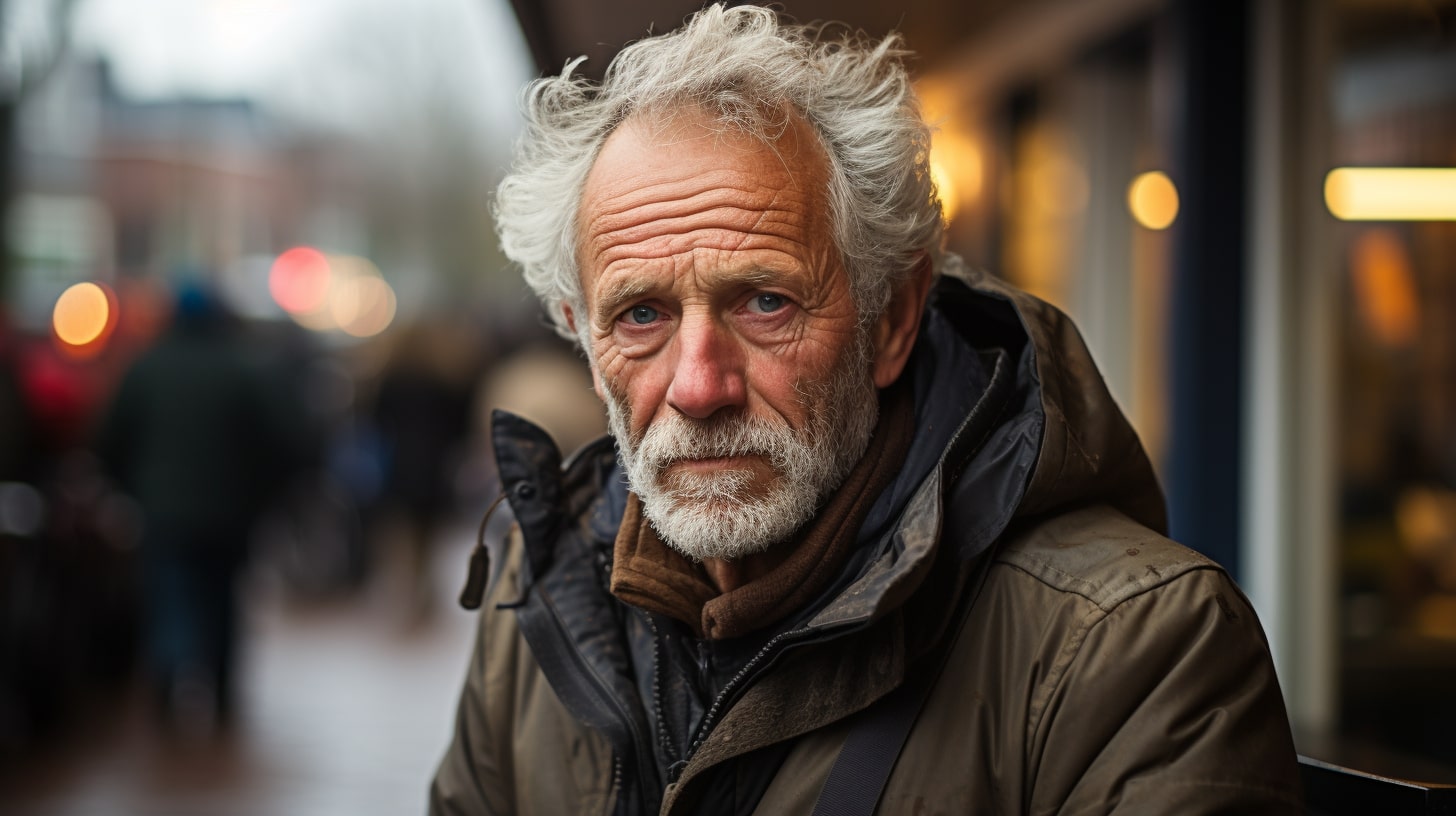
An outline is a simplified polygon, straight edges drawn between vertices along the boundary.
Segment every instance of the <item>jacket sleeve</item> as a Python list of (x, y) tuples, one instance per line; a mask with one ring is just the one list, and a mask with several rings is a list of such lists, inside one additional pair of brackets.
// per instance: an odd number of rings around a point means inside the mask
[(1041, 715), (1030, 726), (1034, 734), (1028, 800), (1033, 814), (1294, 814), (1302, 812), (1297, 762), (1283, 701), (1262, 629), (1246, 599), (1220, 570), (1196, 569), (1106, 609), (1097, 608), (1080, 641), (1066, 644), (1067, 668), (1049, 689)]
[(509, 720), (502, 720), (502, 700), (498, 699), (499, 682), (510, 682), (510, 667), (502, 665), (502, 650), (497, 642), (504, 639), (500, 617), (509, 613), (494, 609), (494, 597), (487, 597), (480, 610), (476, 642), (458, 704), (453, 738), (438, 768), (430, 789), (428, 813), (432, 816), (481, 816), (516, 813), (513, 785), (513, 759), (508, 732)]

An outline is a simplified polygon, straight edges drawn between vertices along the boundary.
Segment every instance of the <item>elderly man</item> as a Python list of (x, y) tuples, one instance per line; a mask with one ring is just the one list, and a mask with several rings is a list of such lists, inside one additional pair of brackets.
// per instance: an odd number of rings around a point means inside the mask
[(1052, 308), (964, 266), (941, 249), (942, 215), (927, 169), (928, 138), (893, 37), (878, 43), (783, 24), (765, 9), (709, 7), (675, 32), (622, 50), (599, 87), (565, 73), (533, 84), (527, 98), (527, 133), (497, 202), (501, 240), (559, 324), (584, 349), (613, 433), (563, 462), (547, 436), (520, 419), (498, 413), (492, 433), (515, 527), (495, 558), (454, 738), (431, 789), (432, 814), (1134, 813), (1298, 813), (1296, 761), (1279, 689), (1256, 614), (1218, 566), (1162, 537), (1163, 503), (1146, 455), (1107, 392), (1074, 328)]

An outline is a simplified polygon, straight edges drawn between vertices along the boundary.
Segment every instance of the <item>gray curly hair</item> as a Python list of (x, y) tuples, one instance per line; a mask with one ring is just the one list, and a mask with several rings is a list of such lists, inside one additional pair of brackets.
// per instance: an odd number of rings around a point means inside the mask
[(611, 62), (600, 85), (573, 74), (582, 57), (568, 63), (560, 75), (536, 80), (524, 92), (525, 132), (517, 146), (513, 168), (498, 187), (495, 212), (502, 249), (516, 263), (564, 336), (578, 340), (567, 327), (562, 304), (584, 313), (582, 286), (576, 261), (578, 202), (587, 176), (603, 143), (616, 127), (638, 112), (667, 112), (674, 107), (695, 106), (714, 116), (723, 126), (772, 140), (796, 113), (818, 133), (831, 163), (828, 198), (835, 237), (863, 324), (878, 317), (896, 286), (927, 256), (936, 272), (955, 258), (942, 252), (943, 217), (929, 168), (929, 133), (902, 61), (908, 54), (895, 33), (877, 42), (850, 30), (782, 23), (774, 10), (750, 6), (730, 8), (714, 5), (694, 14), (683, 28), (629, 45)]

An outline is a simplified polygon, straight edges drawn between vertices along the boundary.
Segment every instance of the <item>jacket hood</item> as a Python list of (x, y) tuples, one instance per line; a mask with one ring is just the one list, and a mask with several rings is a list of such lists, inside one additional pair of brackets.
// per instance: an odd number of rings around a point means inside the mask
[[(957, 327), (973, 345), (998, 344), (1015, 357), (1021, 410), (1041, 415), (1041, 435), (1031, 476), (1014, 514), (1018, 517), (1040, 516), (1078, 505), (1105, 503), (1163, 535), (1167, 525), (1164, 498), (1146, 451), (1106, 386), (1078, 330), (1062, 311), (985, 273), (971, 273), (963, 277), (948, 277), (937, 306), (950, 314)], [(1020, 342), (1007, 328), (1019, 329)]]

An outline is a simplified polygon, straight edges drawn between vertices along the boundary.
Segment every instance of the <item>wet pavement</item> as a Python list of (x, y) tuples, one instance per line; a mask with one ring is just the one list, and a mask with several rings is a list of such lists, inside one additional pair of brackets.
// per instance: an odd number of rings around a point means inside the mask
[(347, 599), (301, 603), (255, 576), (251, 586), (237, 720), (226, 730), (213, 729), (205, 717), (165, 734), (157, 728), (146, 696), (139, 687), (81, 714), (56, 742), (25, 757), (0, 778), (0, 813), (27, 816), (384, 816), (424, 813), (429, 780), (450, 736), (457, 695), (469, 655), (474, 616), (452, 605), (469, 546), (463, 539), (438, 552), (434, 571), (438, 601), (429, 617), (415, 615), (402, 585), (384, 569), (368, 589)]

